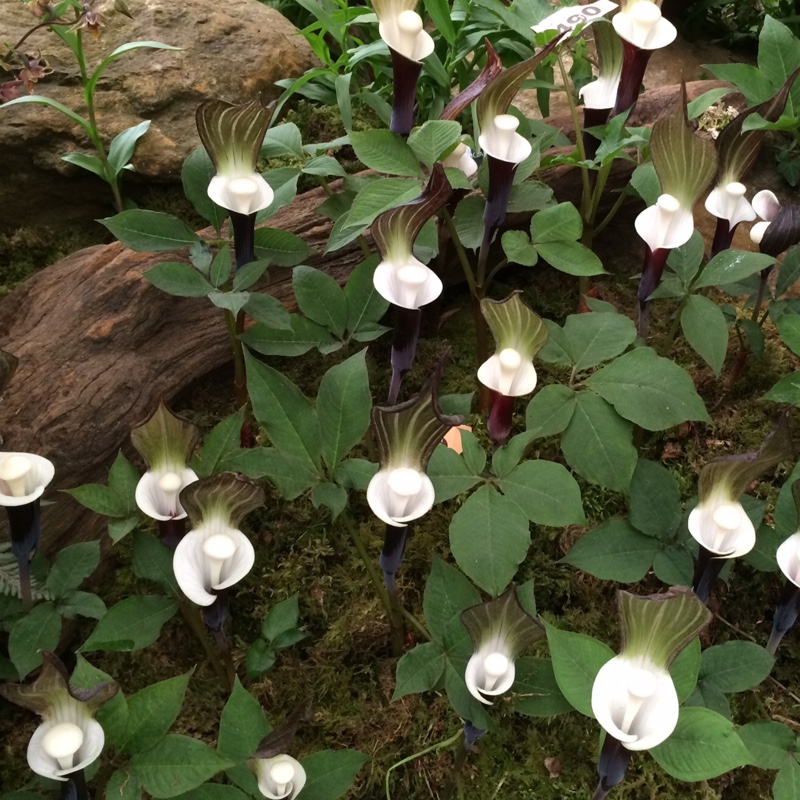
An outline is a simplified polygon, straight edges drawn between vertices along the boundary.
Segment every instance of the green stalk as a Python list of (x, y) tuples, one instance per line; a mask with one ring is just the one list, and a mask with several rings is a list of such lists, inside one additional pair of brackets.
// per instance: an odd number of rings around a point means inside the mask
[(616, 201), (608, 213), (599, 224), (594, 227), (594, 235), (597, 236), (607, 227), (622, 207), (626, 198), (624, 191), (621, 191)]
[(449, 233), (463, 271), (465, 279), (473, 296), (477, 296), (477, 291), (474, 273), (468, 257), (459, 236), (452, 217), (447, 208), (441, 208), (441, 214)]
[(202, 646), (208, 661), (212, 666), (224, 690), (229, 692), (228, 677), (220, 659), (220, 654), (215, 651), (206, 633), (206, 629), (200, 612), (183, 597), (179, 595), (178, 602), (182, 616)]
[(340, 518), (350, 538), (364, 565), (371, 582), (385, 610), (389, 622), (392, 653), (396, 657), (401, 656), (404, 648), (404, 635), (401, 616), (399, 624), (395, 608), (387, 592), (382, 578), (379, 576), (362, 538), (355, 526), (346, 508), (341, 514)]
[(457, 742), (461, 738), (463, 738), (463, 730), (461, 729), (455, 734), (446, 740), (433, 745), (423, 750), (405, 758), (388, 768), (385, 778), (385, 784), (386, 800), (391, 800), (390, 784), (391, 772), (408, 763), (432, 752), (437, 752), (442, 749), (446, 748)]
[(661, 349), (660, 355), (665, 356), (669, 353), (674, 342), (680, 325), (681, 314), (687, 303), (690, 295), (685, 295), (681, 300), (677, 309), (670, 329), (667, 336), (661, 346), (660, 351)]

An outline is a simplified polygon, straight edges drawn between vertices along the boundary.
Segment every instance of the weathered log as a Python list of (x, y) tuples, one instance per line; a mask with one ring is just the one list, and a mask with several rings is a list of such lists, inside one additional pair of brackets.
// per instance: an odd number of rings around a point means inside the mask
[[(4, 449), (40, 453), (56, 463), (56, 480), (47, 495), (56, 502), (43, 508), (43, 544), (51, 552), (71, 542), (100, 536), (105, 522), (66, 495), (52, 491), (92, 482), (104, 482), (109, 466), (120, 447), (128, 447), (129, 429), (147, 416), (161, 397), (169, 401), (192, 383), (230, 362), (231, 351), (219, 310), (204, 299), (175, 298), (160, 292), (142, 277), (143, 272), (163, 261), (185, 260), (187, 254), (139, 254), (116, 244), (87, 248), (36, 274), (0, 302), (0, 347), (19, 358), (19, 366), (0, 404), (0, 426)], [(270, 226), (289, 230), (302, 237), (315, 252), (306, 263), (322, 268), (342, 284), (362, 256), (356, 244), (325, 257), (323, 253), (332, 224), (314, 211), (326, 197), (320, 188), (304, 194), (269, 220)], [(577, 200), (580, 195), (580, 173), (568, 167), (555, 167), (543, 176), (560, 200)], [(273, 270), (267, 290), (291, 309), (294, 305), (290, 270)], [(632, 165), (621, 161), (615, 167), (608, 187), (625, 185)], [(663, 110), (664, 101), (653, 110), (656, 118)]]

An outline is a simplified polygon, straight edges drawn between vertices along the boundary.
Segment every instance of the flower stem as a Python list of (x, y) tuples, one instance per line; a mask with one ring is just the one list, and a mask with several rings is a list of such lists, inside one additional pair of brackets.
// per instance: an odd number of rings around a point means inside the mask
[(446, 740), (433, 745), (423, 750), (405, 758), (394, 764), (388, 769), (385, 778), (385, 784), (386, 800), (391, 800), (390, 783), (391, 773), (403, 765), (426, 755), (449, 747), (463, 737), (463, 729), (459, 729), (456, 734)]
[(466, 764), (470, 750), (464, 742), (456, 754), (450, 776), (442, 794), (443, 800), (451, 800), (457, 790), (459, 799), (463, 797), (462, 775), (463, 769)]
[(222, 628), (213, 631), (216, 644), (219, 656), (225, 671), (229, 690), (232, 691), (235, 685), (236, 673), (235, 665), (233, 661), (232, 653), (229, 641)]
[(401, 616), (398, 623), (397, 614), (387, 592), (383, 581), (378, 574), (362, 539), (346, 509), (341, 513), (340, 518), (350, 537), (352, 542), (362, 561), (375, 590), (386, 612), (390, 627), (390, 632), (392, 655), (396, 657), (402, 655), (404, 636)]
[(208, 660), (216, 673), (222, 687), (228, 691), (228, 678), (219, 656), (212, 646), (206, 633), (206, 629), (200, 613), (184, 597), (179, 597), (178, 601), (180, 610), (186, 622), (202, 646)]
[(465, 279), (473, 296), (477, 295), (476, 294), (475, 276), (467, 254), (456, 229), (452, 216), (446, 208), (441, 208), (441, 214), (449, 233), (450, 237), (463, 270)]
[(234, 367), (234, 392), (238, 408), (246, 408), (240, 435), (240, 443), (243, 448), (252, 448), (253, 444), (252, 420), (246, 381), (246, 372), (244, 359), (243, 346), (240, 337), (244, 331), (245, 315), (244, 311), (240, 311), (235, 317), (230, 310), (224, 309), (226, 326), (233, 353)]

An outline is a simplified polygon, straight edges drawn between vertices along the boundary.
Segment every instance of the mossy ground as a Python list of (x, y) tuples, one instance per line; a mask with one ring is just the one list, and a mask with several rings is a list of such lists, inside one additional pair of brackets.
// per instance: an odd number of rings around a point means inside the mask
[[(432, 692), (391, 702), (396, 661), (388, 653), (388, 629), (382, 609), (344, 531), (305, 498), (287, 504), (271, 491), (265, 507), (246, 521), (257, 550), (256, 567), (235, 591), (230, 632), (241, 675), (247, 645), (257, 636), (260, 621), (273, 603), (299, 592), (302, 625), (308, 638), (280, 654), (273, 669), (247, 685), (275, 724), (299, 704), (311, 705), (314, 719), (300, 730), (298, 748), (301, 755), (325, 747), (358, 749), (370, 756), (349, 797), (372, 800), (385, 797), (383, 779), (390, 765), (452, 735), (461, 724), (443, 695)], [(595, 783), (598, 725), (575, 712), (552, 719), (532, 719), (512, 714), (509, 702), (499, 701), (499, 729), (480, 740), (464, 771), (464, 798), (588, 798)], [(712, 425), (695, 424), (645, 438), (641, 454), (662, 461), (674, 472), (687, 502), (696, 490), (696, 472), (713, 455), (756, 448), (771, 425), (775, 407), (758, 399), (777, 379), (796, 367), (784, 348), (770, 335), (764, 359), (751, 358), (738, 382), (728, 388), (725, 374), (718, 380), (680, 339), (670, 353), (691, 372), (715, 420)], [(582, 531), (533, 528), (533, 545), (517, 579), (535, 579), (539, 613), (563, 628), (590, 634), (616, 648), (618, 641), (614, 586), (558, 562)], [(174, 730), (214, 742), (225, 696), (190, 633), (178, 618), (168, 623), (156, 645), (131, 654), (89, 654), (89, 660), (116, 677), (126, 694), (198, 666)], [(773, 774), (746, 767), (712, 781), (685, 785), (666, 776), (647, 754), (634, 756), (625, 781), (613, 793), (618, 799), (742, 800), (769, 796)], [(780, 580), (739, 563), (728, 585), (718, 584), (711, 606), (720, 615), (705, 638), (707, 644), (748, 637), (765, 642)], [(475, 352), (468, 295), (456, 287), (419, 346), (417, 366), (407, 380), (410, 388), (420, 385), (446, 344), (454, 349), (443, 392), (474, 390)], [(736, 722), (774, 718), (794, 725), (798, 711), (800, 649), (792, 633), (779, 652), (773, 680), (735, 699)], [(447, 527), (459, 499), (435, 508), (415, 529), (399, 579), (402, 600), (416, 615), (422, 615), (422, 594), (433, 554), (449, 559)], [(531, 305), (544, 316), (560, 321), (577, 306), (577, 289), (570, 278), (538, 269), (506, 269), (494, 295), (503, 296), (506, 288), (523, 288)], [(410, 762), (393, 772), (392, 798), (441, 798), (456, 753), (452, 748)], [(234, 409), (230, 374), (224, 371), (187, 390), (175, 409), (192, 418), (204, 433)], [(29, 716), (11, 711), (4, 721), (0, 772), (5, 789), (35, 786), (24, 762), (24, 746), (36, 722)], [(604, 263), (614, 265), (612, 274), (599, 283), (600, 296), (633, 315), (636, 263), (616, 257), (613, 227), (598, 245)], [(300, 359), (275, 359), (273, 363), (313, 397), (321, 374), (345, 353), (326, 357), (314, 353)], [(108, 604), (134, 593), (154, 590), (133, 577), (127, 541), (112, 550), (115, 580), (104, 596)], [(627, 509), (624, 496), (583, 483), (585, 509), (591, 525)], [(82, 244), (82, 240), (68, 238), (26, 262), (20, 253), (0, 282), (14, 283), (43, 261)], [(352, 511), (375, 557), (382, 543), (382, 530), (359, 495), (352, 495)], [(388, 383), (388, 340), (371, 344), (368, 359), (377, 397)], [(653, 339), (657, 344), (669, 327), (670, 303), (660, 303), (654, 311)], [(755, 488), (757, 495), (773, 502), (783, 476)], [(539, 370), (542, 385), (564, 377), (546, 365)], [(486, 442), (485, 419), (476, 413), (470, 421), (478, 436)], [(559, 459), (557, 445), (544, 441), (538, 454)], [(632, 590), (658, 591), (659, 583), (651, 576)], [(525, 425), (522, 402), (516, 418), (518, 427)], [(92, 629), (89, 622), (79, 630), (79, 641)], [(408, 633), (408, 648), (417, 641)]]

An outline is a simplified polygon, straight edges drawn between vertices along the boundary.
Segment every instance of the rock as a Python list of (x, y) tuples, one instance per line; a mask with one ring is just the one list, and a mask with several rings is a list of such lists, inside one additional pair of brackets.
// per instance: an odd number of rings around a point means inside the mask
[[(136, 175), (126, 176), (124, 181), (177, 182), (184, 158), (199, 145), (194, 113), (201, 100), (215, 96), (233, 102), (246, 102), (260, 93), (269, 101), (281, 93), (274, 81), (299, 76), (316, 62), (309, 46), (293, 25), (270, 6), (253, 0), (230, 0), (222, 5), (211, 0), (176, 3), (166, 0), (141, 0), (130, 4), (135, 17), (131, 20), (110, 10), (106, 16), (108, 23), (99, 37), (83, 36), (90, 70), (123, 42), (155, 41), (185, 48), (180, 52), (149, 49), (134, 50), (113, 61), (100, 80), (95, 96), (98, 125), (107, 143), (115, 134), (146, 119), (153, 120), (148, 134), (140, 140), (134, 160)], [(0, 230), (44, 222), (41, 211), (47, 208), (47, 224), (62, 224), (110, 214), (110, 193), (98, 178), (61, 160), (61, 155), (71, 151), (94, 152), (83, 130), (60, 113), (38, 104), (0, 109), (0, 207), (14, 209), (14, 213), (0, 216)], [(56, 100), (79, 113), (85, 113), (76, 60), (62, 40), (48, 29), (38, 30), (27, 39), (25, 49), (46, 59), (55, 72), (36, 85), (36, 93)], [(20, 3), (0, 3), (0, 29), (6, 42), (16, 42), (36, 21)]]

